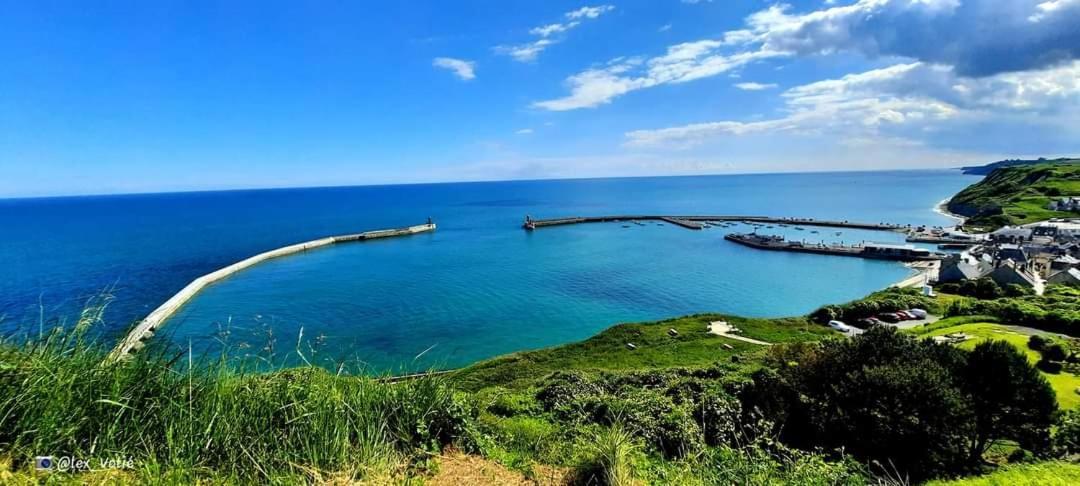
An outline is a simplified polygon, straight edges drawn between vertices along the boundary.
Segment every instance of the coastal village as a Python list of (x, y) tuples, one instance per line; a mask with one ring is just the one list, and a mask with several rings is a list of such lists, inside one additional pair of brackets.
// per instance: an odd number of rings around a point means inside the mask
[(931, 277), (931, 282), (941, 284), (989, 278), (1002, 288), (1017, 285), (1041, 294), (1047, 284), (1080, 286), (1080, 218), (1072, 219), (1058, 219), (1018, 226), (1006, 226), (985, 235), (953, 235), (959, 238), (966, 237), (973, 238), (971, 246), (959, 253), (951, 254), (943, 261), (936, 275)]

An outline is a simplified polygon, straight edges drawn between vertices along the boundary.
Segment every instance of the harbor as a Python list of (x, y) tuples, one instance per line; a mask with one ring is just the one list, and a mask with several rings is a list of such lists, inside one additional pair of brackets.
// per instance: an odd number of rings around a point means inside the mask
[[(871, 223), (801, 218), (730, 215), (616, 215), (610, 216), (572, 217), (549, 219), (535, 219), (527, 215), (522, 226), (527, 232), (546, 227), (588, 223), (620, 222), (643, 225), (642, 221), (654, 221), (658, 224), (666, 223), (692, 230), (699, 230), (716, 226), (729, 227), (739, 223), (755, 226), (754, 232), (748, 234), (732, 233), (724, 236), (725, 240), (746, 246), (763, 250), (782, 251), (909, 262), (920, 261), (937, 261), (945, 258), (947, 254), (935, 252), (909, 244), (863, 243), (855, 245), (822, 242), (814, 243), (786, 240), (783, 236), (758, 234), (756, 228), (791, 227), (798, 231), (804, 231), (804, 226), (809, 227), (899, 232), (904, 233), (908, 242), (935, 242), (943, 245), (974, 245), (977, 241), (958, 235), (946, 234), (939, 229), (886, 223)], [(816, 230), (809, 233), (817, 234)]]

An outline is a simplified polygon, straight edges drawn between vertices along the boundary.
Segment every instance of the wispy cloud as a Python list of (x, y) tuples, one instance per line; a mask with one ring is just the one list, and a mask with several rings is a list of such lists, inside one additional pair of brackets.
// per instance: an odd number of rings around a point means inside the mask
[(433, 60), (433, 66), (451, 71), (456, 76), (460, 79), (466, 81), (472, 80), (476, 77), (475, 72), (475, 62), (446, 57), (438, 57)]
[(725, 41), (708, 40), (681, 44), (670, 47), (665, 55), (645, 60), (639, 58), (617, 59), (602, 67), (590, 69), (566, 79), (571, 94), (562, 98), (532, 103), (533, 107), (553, 111), (564, 111), (599, 106), (608, 103), (617, 97), (630, 92), (660, 85), (682, 83), (712, 76), (729, 71), (755, 61), (786, 55), (782, 52), (762, 50), (742, 52), (730, 55), (719, 54), (717, 50)]
[(563, 15), (565, 21), (547, 24), (531, 28), (529, 33), (539, 38), (530, 42), (513, 45), (495, 46), (494, 51), (499, 54), (507, 55), (519, 62), (534, 62), (544, 50), (560, 41), (556, 36), (567, 32), (581, 25), (582, 21), (596, 18), (615, 9), (613, 5), (601, 5), (599, 6), (588, 6), (568, 12)]
[(738, 83), (734, 85), (736, 88), (747, 91), (758, 91), (772, 89), (776, 88), (778, 85), (774, 83), (769, 83), (765, 84), (754, 82), (744, 82), (742, 83)]
[(534, 133), (534, 130), (531, 128), (524, 128), (516, 131), (515, 134), (520, 135), (529, 135)]
[(577, 10), (565, 13), (565, 17), (569, 19), (584, 19), (582, 18), (594, 19), (607, 12), (613, 11), (615, 7), (611, 5), (600, 5), (602, 6), (588, 7), (583, 7)]

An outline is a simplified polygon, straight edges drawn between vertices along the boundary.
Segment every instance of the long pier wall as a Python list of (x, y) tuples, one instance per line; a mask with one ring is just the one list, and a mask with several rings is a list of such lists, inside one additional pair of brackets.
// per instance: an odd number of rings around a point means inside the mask
[(735, 221), (774, 224), (787, 224), (808, 226), (893, 231), (904, 231), (912, 227), (897, 224), (879, 223), (864, 223), (844, 221), (820, 220), (808, 218), (783, 218), (762, 216), (716, 215), (615, 215), (611, 216), (572, 217), (549, 219), (528, 219), (526, 224), (531, 223), (533, 228), (571, 224), (642, 220), (654, 220), (668, 222), (692, 229), (698, 229), (682, 222)]
[(111, 360), (119, 359), (142, 347), (145, 340), (150, 338), (159, 327), (204, 288), (248, 268), (271, 259), (304, 252), (338, 243), (360, 241), (382, 238), (411, 235), (435, 230), (436, 226), (433, 222), (404, 228), (372, 231), (354, 234), (328, 237), (296, 244), (261, 253), (202, 276), (195, 279), (142, 320), (120, 342), (109, 355)]

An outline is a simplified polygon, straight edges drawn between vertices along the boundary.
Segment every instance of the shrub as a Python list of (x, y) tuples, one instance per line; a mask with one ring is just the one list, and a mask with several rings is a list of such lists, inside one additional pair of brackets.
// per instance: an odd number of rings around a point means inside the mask
[(1064, 366), (1061, 362), (1057, 361), (1053, 361), (1049, 360), (1045, 358), (1039, 360), (1036, 365), (1038, 369), (1050, 374), (1058, 374), (1062, 371)]
[(639, 453), (639, 446), (632, 435), (622, 426), (617, 425), (604, 429), (593, 438), (588, 445), (591, 459), (584, 467), (587, 484), (597, 484), (609, 486), (631, 486), (635, 484), (635, 476), (634, 463)]
[(1053, 445), (1056, 452), (1063, 455), (1076, 454), (1080, 453), (1080, 410), (1074, 409), (1063, 412), (1059, 415), (1056, 421), (1056, 431), (1053, 437)]
[(1068, 352), (1063, 344), (1056, 342), (1051, 342), (1044, 345), (1041, 351), (1043, 359), (1060, 362), (1068, 358)]

